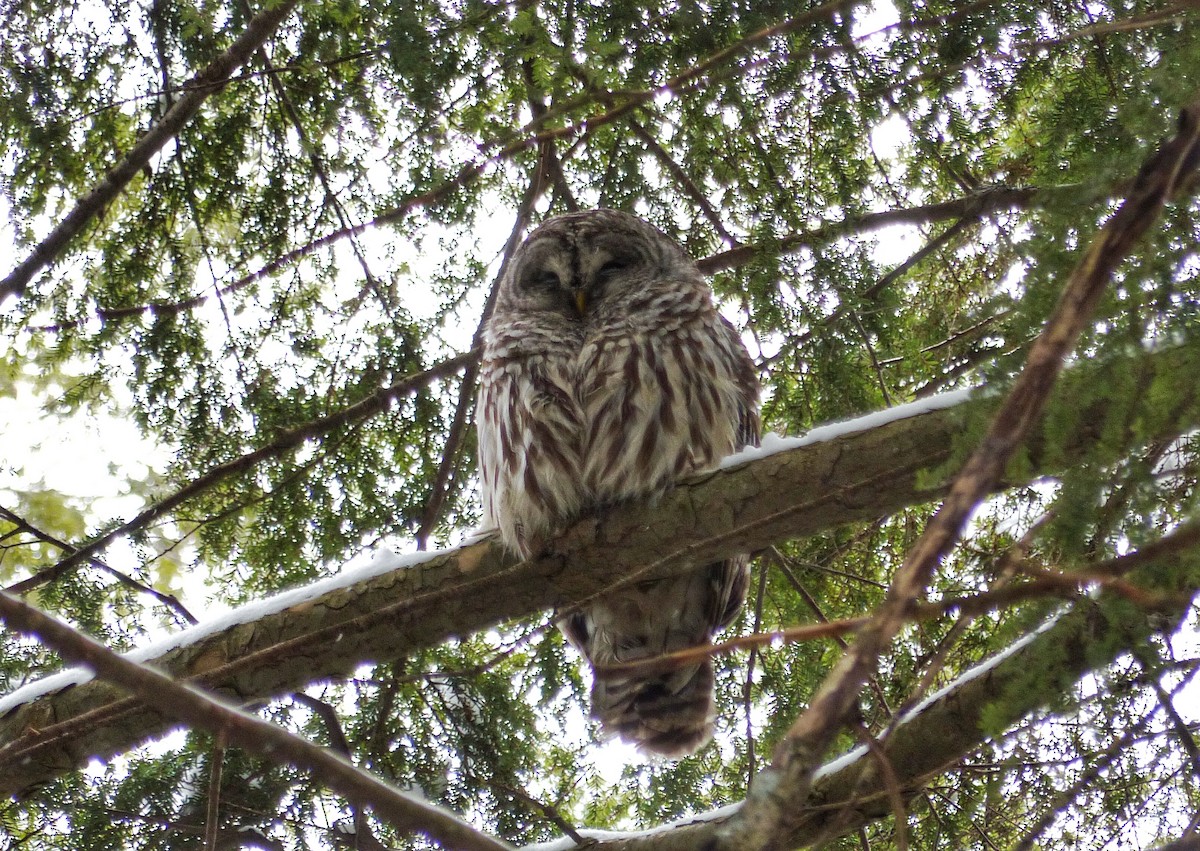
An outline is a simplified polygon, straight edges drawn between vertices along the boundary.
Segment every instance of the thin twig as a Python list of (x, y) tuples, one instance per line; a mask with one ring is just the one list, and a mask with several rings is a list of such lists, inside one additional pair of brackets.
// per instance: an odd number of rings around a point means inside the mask
[(691, 177), (675, 159), (665, 150), (648, 130), (636, 119), (631, 118), (628, 123), (634, 133), (672, 176), (685, 194), (692, 198), (717, 233), (731, 249), (742, 245), (741, 241), (737, 239), (727, 230), (719, 213)]
[(908, 847), (907, 811), (898, 775), (888, 753), (878, 739), (859, 721), (854, 725), (854, 731), (858, 739), (867, 749), (882, 778), (885, 791), (892, 809), (894, 830), (894, 846), (901, 851), (907, 851)]
[[(747, 662), (743, 688), (743, 706), (745, 715), (747, 764), (747, 789), (752, 782), (756, 771), (755, 740), (752, 713), (753, 681), (756, 664), (759, 654), (758, 646), (752, 648)], [(761, 563), (758, 586), (754, 609), (754, 621), (751, 632), (758, 635), (761, 631), (766, 584), (769, 570), (767, 563)]]

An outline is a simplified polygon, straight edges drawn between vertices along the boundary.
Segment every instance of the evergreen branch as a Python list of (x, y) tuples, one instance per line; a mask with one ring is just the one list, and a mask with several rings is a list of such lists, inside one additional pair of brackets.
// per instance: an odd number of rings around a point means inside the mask
[[(350, 228), (350, 217), (333, 188), (332, 181), (323, 159), (319, 141), (312, 139), (304, 125), (300, 114), (289, 94), (282, 78), (267, 52), (265, 46), (260, 46), (255, 53), (258, 61), (266, 72), (266, 76), (284, 114), (294, 130), (321, 186), (327, 204), (332, 207), (339, 223), (343, 229)], [(375, 294), (384, 313), (396, 323), (395, 306), (387, 296), (377, 277), (372, 271), (360, 244), (356, 239), (350, 239), (351, 249), (363, 273), (366, 284)], [(250, 14), (248, 0), (240, 0), (240, 5), (246, 13)], [(397, 329), (399, 338), (403, 339), (403, 334)]]
[[(830, 438), (813, 437), (805, 443), (680, 483), (653, 506), (634, 502), (579, 521), (543, 557), (519, 565), (492, 540), (413, 557), (389, 571), (317, 592), (255, 605), (252, 623), (180, 635), (173, 648), (150, 660), (161, 670), (251, 703), (289, 694), (318, 679), (344, 675), (366, 660), (394, 657), (539, 611), (565, 607), (611, 589), (616, 581), (653, 578), (854, 522), (873, 519), (938, 497), (946, 477), (925, 475), (947, 463), (964, 418), (979, 403), (970, 402), (879, 423), (876, 418), (861, 432), (846, 427)], [(84, 682), (57, 693), (49, 682), (26, 699), (11, 694), (0, 711), (0, 795), (17, 793), (92, 757), (107, 757), (165, 729), (166, 722), (154, 706), (119, 697), (104, 683)], [(1056, 463), (1068, 465), (1094, 451), (1104, 431), (1107, 406), (1102, 399), (1081, 417), (1075, 433), (1054, 439)], [(1140, 387), (1152, 388), (1155, 376), (1186, 374), (1196, 371), (1196, 347), (1183, 347), (1146, 357)], [(1156, 419), (1150, 438), (1195, 427), (1200, 412), (1187, 410), (1176, 423)], [(1028, 443), (1028, 476), (1046, 473), (1045, 441), (1038, 437)], [(1112, 379), (1094, 369), (1080, 369), (1065, 388), (1107, 386)], [(1118, 374), (1129, 365), (1119, 361), (1110, 367)], [(655, 565), (652, 577), (643, 566)]]
[(731, 247), (739, 246), (742, 242), (735, 238), (726, 228), (717, 210), (683, 168), (640, 122), (632, 117), (628, 123), (635, 136), (643, 142), (655, 157), (672, 176), (683, 192), (695, 202), (718, 235)]
[(245, 473), (264, 461), (297, 449), (309, 440), (323, 437), (344, 426), (367, 419), (387, 410), (394, 401), (427, 386), (434, 381), (453, 374), (476, 360), (476, 351), (470, 351), (444, 361), (419, 373), (411, 375), (345, 408), (280, 434), (260, 448), (214, 467), (171, 494), (146, 508), (134, 517), (83, 546), (74, 549), (68, 556), (51, 567), (9, 587), (8, 593), (20, 594), (40, 585), (59, 578), (103, 550), (117, 539), (145, 528), (186, 502), (211, 489), (224, 480)]
[(777, 747), (771, 768), (760, 774), (743, 810), (721, 833), (716, 848), (769, 849), (787, 832), (797, 803), (807, 801), (818, 763), (853, 710), (859, 693), (910, 614), (940, 564), (956, 544), (972, 512), (995, 487), (1008, 462), (1034, 429), (1049, 399), (1064, 360), (1078, 339), (1118, 265), (1155, 221), (1164, 205), (1176, 195), (1200, 160), (1200, 98), (1181, 111), (1178, 133), (1145, 162), (1129, 196), (1098, 234), (1068, 280), (1056, 308), (1030, 350), (1026, 364), (993, 420), (987, 434), (952, 482), (944, 502), (898, 570), (883, 603), (875, 611), (869, 624), (859, 631), (850, 652), (845, 654)]
[[(554, 128), (540, 129), (569, 108), (594, 103), (594, 95), (587, 95), (582, 101), (547, 110), (507, 137), (480, 143), (481, 157), (462, 165), (452, 177), (439, 186), (416, 195), (369, 221), (341, 228), (283, 254), (258, 269), (221, 288), (220, 293), (236, 291), (259, 281), (326, 247), (374, 228), (400, 221), (413, 211), (438, 202), (482, 176), (490, 168), (522, 152), (560, 138), (586, 137), (597, 128), (614, 122), (663, 94), (678, 94), (696, 87), (719, 65), (766, 41), (795, 31), (817, 20), (826, 18), (859, 4), (862, 0), (831, 0), (802, 14), (764, 28), (715, 53), (658, 86), (640, 91), (620, 93), (621, 102), (604, 112)], [(103, 319), (162, 312), (171, 313), (197, 306), (207, 300), (207, 296), (200, 295), (175, 303), (151, 307), (112, 308), (98, 314)], [(747, 73), (748, 64), (733, 67), (728, 73)], [(130, 178), (149, 158), (148, 154), (131, 173)], [(190, 92), (171, 109), (176, 109), (190, 96)], [(5, 281), (0, 283), (0, 300), (4, 295)], [(34, 268), (26, 277), (20, 292), (33, 274)], [(128, 182), (128, 176), (112, 195)], [(246, 58), (255, 48), (252, 44)]]
[(362, 806), (368, 806), (402, 832), (424, 834), (447, 848), (466, 851), (502, 851), (510, 846), (479, 832), (453, 814), (404, 793), (351, 764), (346, 758), (245, 712), (153, 668), (128, 661), (91, 638), (5, 592), (0, 592), (0, 618), (13, 630), (28, 633), (66, 659), (94, 670), (100, 676), (146, 701), (165, 707), (168, 715), (197, 729), (211, 730), (222, 740), (270, 762), (286, 762), (308, 772), (320, 783)]
[(1043, 200), (1047, 195), (1078, 191), (1078, 187), (1066, 186), (1043, 189), (1024, 187), (991, 186), (957, 199), (906, 208), (900, 208), (851, 216), (839, 222), (832, 222), (804, 231), (783, 235), (770, 244), (749, 243), (699, 260), (697, 264), (703, 274), (709, 275), (745, 265), (763, 256), (777, 256), (828, 243), (851, 234), (869, 233), (886, 227), (900, 225), (925, 225), (949, 219), (973, 220), (1001, 210), (1024, 207)]
[[(1177, 27), (1191, 24), (1200, 8), (1200, 3), (1195, 0), (1178, 0), (1155, 11), (1088, 25), (1053, 37), (1014, 41), (1002, 50), (982, 52), (973, 58), (954, 63), (944, 64), (918, 74), (907, 76), (887, 87), (862, 92), (862, 96), (869, 98), (883, 97), (890, 100), (896, 92), (906, 88), (913, 89), (924, 83), (939, 81), (963, 74), (967, 69), (984, 67), (986, 63), (1011, 64), (1027, 57), (1049, 52), (1053, 48), (1069, 46), (1074, 41), (1165, 26)], [(862, 37), (863, 39), (894, 31), (906, 33), (931, 30), (935, 32), (950, 20), (968, 15), (979, 7), (993, 5), (995, 0), (986, 0), (982, 3), (974, 3), (950, 13), (895, 23)]]
[(66, 249), (70, 242), (120, 194), (132, 178), (147, 165), (155, 154), (180, 132), (209, 96), (223, 89), (230, 77), (275, 31), (297, 4), (299, 0), (281, 0), (275, 5), (269, 5), (248, 23), (245, 30), (227, 50), (189, 81), (188, 90), (138, 141), (118, 164), (112, 168), (87, 196), (79, 200), (71, 211), (0, 284), (0, 303), (9, 295), (22, 296), (34, 275), (55, 261)]

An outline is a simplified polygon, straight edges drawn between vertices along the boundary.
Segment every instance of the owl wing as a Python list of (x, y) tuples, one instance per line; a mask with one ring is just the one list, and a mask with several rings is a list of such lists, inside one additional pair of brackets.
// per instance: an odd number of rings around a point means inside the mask
[(579, 510), (583, 497), (579, 483), (581, 412), (568, 388), (564, 358), (543, 357), (495, 359), (484, 363), (481, 373), (477, 421), (481, 483), (485, 524), (495, 524), (507, 547), (527, 557), (540, 545), (542, 538)]

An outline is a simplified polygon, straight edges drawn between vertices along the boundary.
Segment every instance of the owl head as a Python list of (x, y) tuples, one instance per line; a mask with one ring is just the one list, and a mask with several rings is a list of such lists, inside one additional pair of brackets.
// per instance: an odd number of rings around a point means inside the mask
[(682, 247), (667, 235), (633, 215), (606, 208), (569, 213), (547, 220), (533, 231), (515, 253), (498, 291), (497, 312), (534, 312), (554, 315), (571, 322), (580, 322), (605, 313), (608, 306), (628, 304), (633, 297), (646, 293), (647, 288), (684, 280), (691, 288), (704, 280)]

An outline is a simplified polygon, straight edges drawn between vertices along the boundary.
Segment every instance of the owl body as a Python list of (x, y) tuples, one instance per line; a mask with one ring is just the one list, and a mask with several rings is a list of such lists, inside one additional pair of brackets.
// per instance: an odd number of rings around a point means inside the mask
[[(507, 547), (528, 557), (581, 513), (627, 499), (659, 494), (680, 477), (715, 466), (722, 457), (757, 439), (757, 381), (753, 365), (733, 328), (716, 311), (708, 285), (679, 245), (640, 219), (610, 210), (596, 210), (553, 218), (535, 230), (513, 256), (484, 336), (477, 421), (484, 524), (497, 527)], [(704, 644), (734, 617), (745, 595), (746, 558), (739, 558), (610, 593), (559, 623), (569, 639), (595, 665), (632, 661)], [(596, 677), (592, 695), (593, 712), (604, 728), (652, 752), (675, 755), (693, 750), (712, 733), (713, 671), (708, 660), (648, 677)]]

